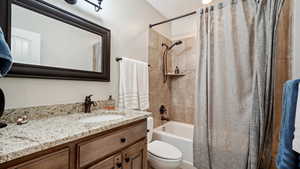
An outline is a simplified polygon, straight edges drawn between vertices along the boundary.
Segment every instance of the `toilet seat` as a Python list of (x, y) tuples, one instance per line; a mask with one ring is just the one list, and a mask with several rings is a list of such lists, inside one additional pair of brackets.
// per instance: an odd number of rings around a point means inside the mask
[(175, 160), (168, 160), (155, 156), (148, 152), (148, 158), (149, 162), (152, 167), (152, 168), (157, 169), (177, 169), (179, 165), (180, 167), (181, 161), (181, 159)]
[(160, 141), (152, 141), (148, 146), (148, 152), (152, 155), (162, 159), (169, 160), (181, 160), (182, 158), (182, 154), (180, 150), (179, 150), (174, 146), (170, 144)]

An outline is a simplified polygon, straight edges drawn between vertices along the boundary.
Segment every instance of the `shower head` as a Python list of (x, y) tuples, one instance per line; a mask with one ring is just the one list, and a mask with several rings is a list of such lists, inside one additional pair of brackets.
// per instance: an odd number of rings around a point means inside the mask
[(181, 45), (183, 43), (180, 39), (179, 41), (177, 41), (176, 40), (175, 45)]
[(163, 43), (162, 46), (164, 46), (169, 50), (170, 50), (174, 47), (182, 44), (183, 43), (180, 39), (180, 41), (177, 41), (170, 46), (166, 45), (168, 44)]
[(169, 51), (170, 50), (174, 47), (182, 44), (184, 42), (180, 41), (177, 41), (169, 47)]

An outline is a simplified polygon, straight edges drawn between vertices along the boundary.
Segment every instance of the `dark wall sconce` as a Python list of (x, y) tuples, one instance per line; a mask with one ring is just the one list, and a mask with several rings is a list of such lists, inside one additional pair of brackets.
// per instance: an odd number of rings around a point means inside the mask
[[(101, 4), (102, 6), (102, 1), (104, 0), (97, 0), (98, 4), (95, 3), (89, 0), (83, 0), (86, 2), (95, 7), (95, 11), (98, 12), (102, 9)], [(73, 5), (77, 3), (77, 0), (65, 0), (66, 2)]]

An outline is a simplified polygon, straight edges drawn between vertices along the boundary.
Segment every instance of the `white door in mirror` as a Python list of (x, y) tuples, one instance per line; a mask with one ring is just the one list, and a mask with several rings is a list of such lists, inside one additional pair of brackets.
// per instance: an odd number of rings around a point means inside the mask
[(12, 50), (12, 55), (14, 59), (14, 62), (21, 63), (31, 64), (35, 64), (40, 65), (41, 63), (40, 53), (41, 45), (41, 37), (39, 33), (37, 33), (25, 30), (19, 28), (13, 27), (12, 30), (12, 40), (11, 44)]

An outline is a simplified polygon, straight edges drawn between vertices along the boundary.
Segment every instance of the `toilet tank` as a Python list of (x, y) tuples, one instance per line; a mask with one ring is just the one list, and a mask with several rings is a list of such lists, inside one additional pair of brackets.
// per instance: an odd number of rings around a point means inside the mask
[(149, 144), (152, 140), (153, 131), (154, 125), (153, 118), (152, 117), (148, 117), (147, 120), (147, 141)]

